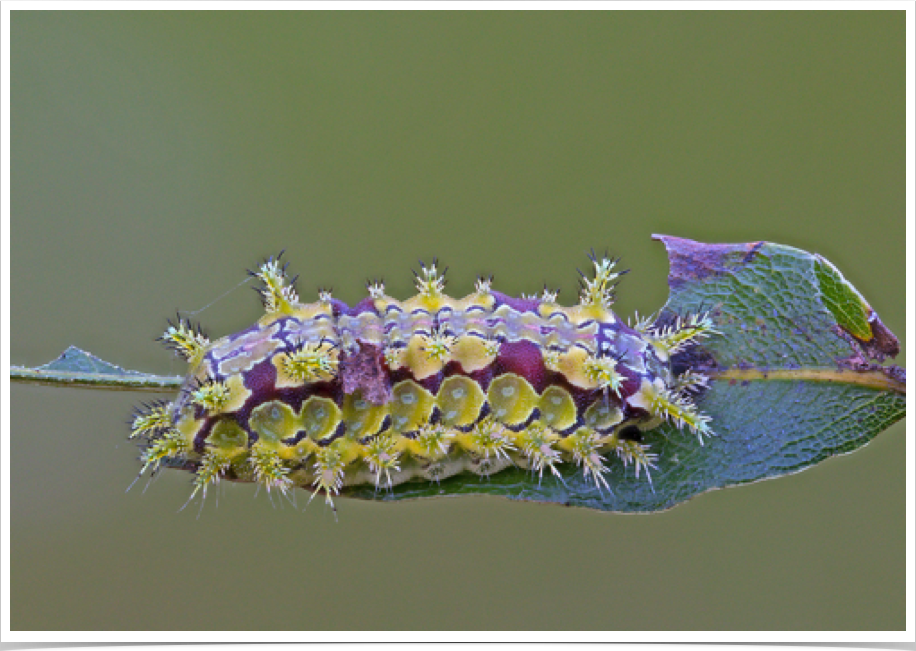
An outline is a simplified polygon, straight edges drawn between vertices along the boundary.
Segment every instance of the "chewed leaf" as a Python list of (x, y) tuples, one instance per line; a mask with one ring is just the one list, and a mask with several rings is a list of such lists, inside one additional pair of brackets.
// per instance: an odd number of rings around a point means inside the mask
[[(739, 245), (708, 245), (677, 238), (657, 236), (667, 247), (671, 263), (669, 282), (671, 293), (665, 310), (677, 314), (701, 304), (717, 311), (716, 326), (722, 335), (703, 345), (719, 367), (771, 369), (863, 367), (867, 359), (883, 360), (899, 353), (898, 342), (871, 307), (833, 265), (821, 257), (791, 247), (761, 242)], [(889, 366), (883, 373), (896, 373)]]
[(130, 390), (143, 390), (166, 391), (179, 388), (184, 378), (169, 376), (159, 376), (121, 368), (76, 347), (70, 346), (56, 360), (35, 368), (12, 366), (10, 372), (11, 379), (16, 381), (65, 386)]

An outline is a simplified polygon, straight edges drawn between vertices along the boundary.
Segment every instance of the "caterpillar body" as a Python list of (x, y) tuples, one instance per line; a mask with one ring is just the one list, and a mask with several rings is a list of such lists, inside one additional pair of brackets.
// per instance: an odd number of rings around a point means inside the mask
[(352, 308), (322, 290), (316, 303), (302, 304), (279, 257), (269, 259), (251, 274), (258, 279), (266, 314), (250, 328), (212, 342), (197, 328), (180, 318), (160, 339), (189, 361), (190, 369), (176, 400), (142, 406), (131, 420), (131, 437), (141, 440), (141, 472), (177, 466), (195, 473), (192, 497), (224, 479), (253, 482), (285, 494), (297, 485), (324, 496), (329, 505), (344, 486), (370, 483), (380, 489), (411, 480), (437, 481), (464, 471), (487, 476), (513, 465), (562, 480), (557, 465), (574, 463), (599, 490), (612, 490), (605, 477), (609, 463), (621, 463), (650, 480), (656, 459), (640, 434), (666, 420), (702, 439), (713, 434), (708, 417), (698, 411), (693, 397), (707, 385), (707, 377), (689, 369), (677, 373), (671, 357), (715, 331), (709, 313), (686, 315), (664, 322), (638, 318), (631, 327), (611, 311), (617, 279), (616, 261), (592, 254), (593, 274), (582, 277), (579, 303), (571, 308), (558, 305), (556, 292), (513, 298), (491, 289), (491, 279), (479, 278), (472, 294), (457, 300), (444, 294), (445, 278), (435, 262), (415, 272), (418, 294), (403, 302), (389, 297), (381, 283), (368, 284), (369, 296)]

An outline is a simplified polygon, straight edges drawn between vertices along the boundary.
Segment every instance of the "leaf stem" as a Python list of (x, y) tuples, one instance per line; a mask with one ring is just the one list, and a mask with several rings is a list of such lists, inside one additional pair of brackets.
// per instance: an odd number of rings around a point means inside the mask
[(185, 378), (174, 376), (139, 375), (135, 377), (124, 375), (105, 374), (56, 370), (43, 370), (17, 366), (11, 366), (10, 371), (10, 380), (17, 382), (25, 382), (50, 386), (60, 386), (84, 388), (135, 391), (149, 391), (158, 392), (171, 391), (179, 388)]

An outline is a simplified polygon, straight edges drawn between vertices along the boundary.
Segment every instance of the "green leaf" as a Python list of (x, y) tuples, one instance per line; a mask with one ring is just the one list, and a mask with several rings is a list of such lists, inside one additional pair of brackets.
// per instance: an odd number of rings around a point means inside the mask
[(123, 390), (148, 390), (159, 391), (179, 388), (184, 378), (173, 376), (158, 376), (125, 369), (105, 361), (74, 346), (70, 346), (58, 358), (47, 364), (34, 368), (12, 366), (10, 372), (11, 380), (58, 386), (67, 386)]
[(833, 265), (819, 256), (789, 247), (761, 242), (739, 245), (709, 245), (671, 237), (657, 237), (668, 249), (671, 266), (669, 277), (670, 295), (662, 316), (711, 310), (719, 335), (676, 363), (692, 365), (715, 378), (699, 402), (700, 409), (711, 417), (716, 436), (701, 445), (696, 437), (666, 425), (646, 433), (645, 440), (659, 456), (651, 484), (616, 463), (609, 464), (608, 481), (613, 492), (600, 492), (573, 467), (564, 467), (563, 482), (546, 475), (542, 481), (519, 469), (506, 470), (485, 479), (463, 475), (435, 484), (416, 482), (399, 485), (387, 493), (369, 487), (347, 488), (345, 495), (367, 499), (396, 500), (456, 494), (487, 494), (621, 512), (662, 511), (708, 490), (766, 479), (802, 470), (830, 457), (855, 450), (905, 415), (905, 371), (868, 362), (898, 354), (898, 342), (863, 298)]

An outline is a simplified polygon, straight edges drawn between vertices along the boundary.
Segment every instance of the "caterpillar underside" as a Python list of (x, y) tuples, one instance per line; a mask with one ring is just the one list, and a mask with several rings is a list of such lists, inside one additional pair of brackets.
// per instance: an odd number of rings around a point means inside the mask
[(675, 375), (671, 357), (714, 331), (708, 314), (685, 315), (661, 325), (644, 318), (629, 327), (610, 310), (617, 277), (614, 260), (592, 256), (594, 277), (583, 277), (579, 305), (564, 308), (556, 303), (556, 292), (514, 299), (491, 289), (490, 279), (478, 279), (473, 293), (459, 300), (444, 295), (444, 276), (434, 263), (417, 273), (418, 295), (402, 302), (387, 296), (381, 283), (369, 284), (369, 296), (352, 308), (322, 291), (316, 303), (302, 304), (278, 259), (267, 260), (253, 274), (260, 282), (266, 314), (249, 329), (213, 342), (183, 319), (168, 328), (162, 339), (190, 362), (189, 373), (175, 402), (147, 404), (133, 418), (131, 436), (141, 438), (143, 470), (175, 465), (195, 472), (194, 495), (223, 479), (254, 482), (285, 493), (296, 485), (324, 495), (329, 504), (343, 486), (370, 483), (382, 489), (412, 479), (435, 481), (466, 471), (487, 477), (511, 465), (558, 476), (559, 464), (576, 464), (599, 489), (611, 489), (605, 477), (609, 463), (621, 463), (648, 478), (656, 457), (642, 441), (641, 432), (668, 420), (702, 438), (712, 434), (708, 418), (695, 408), (693, 396), (706, 385), (707, 377), (690, 370)]

